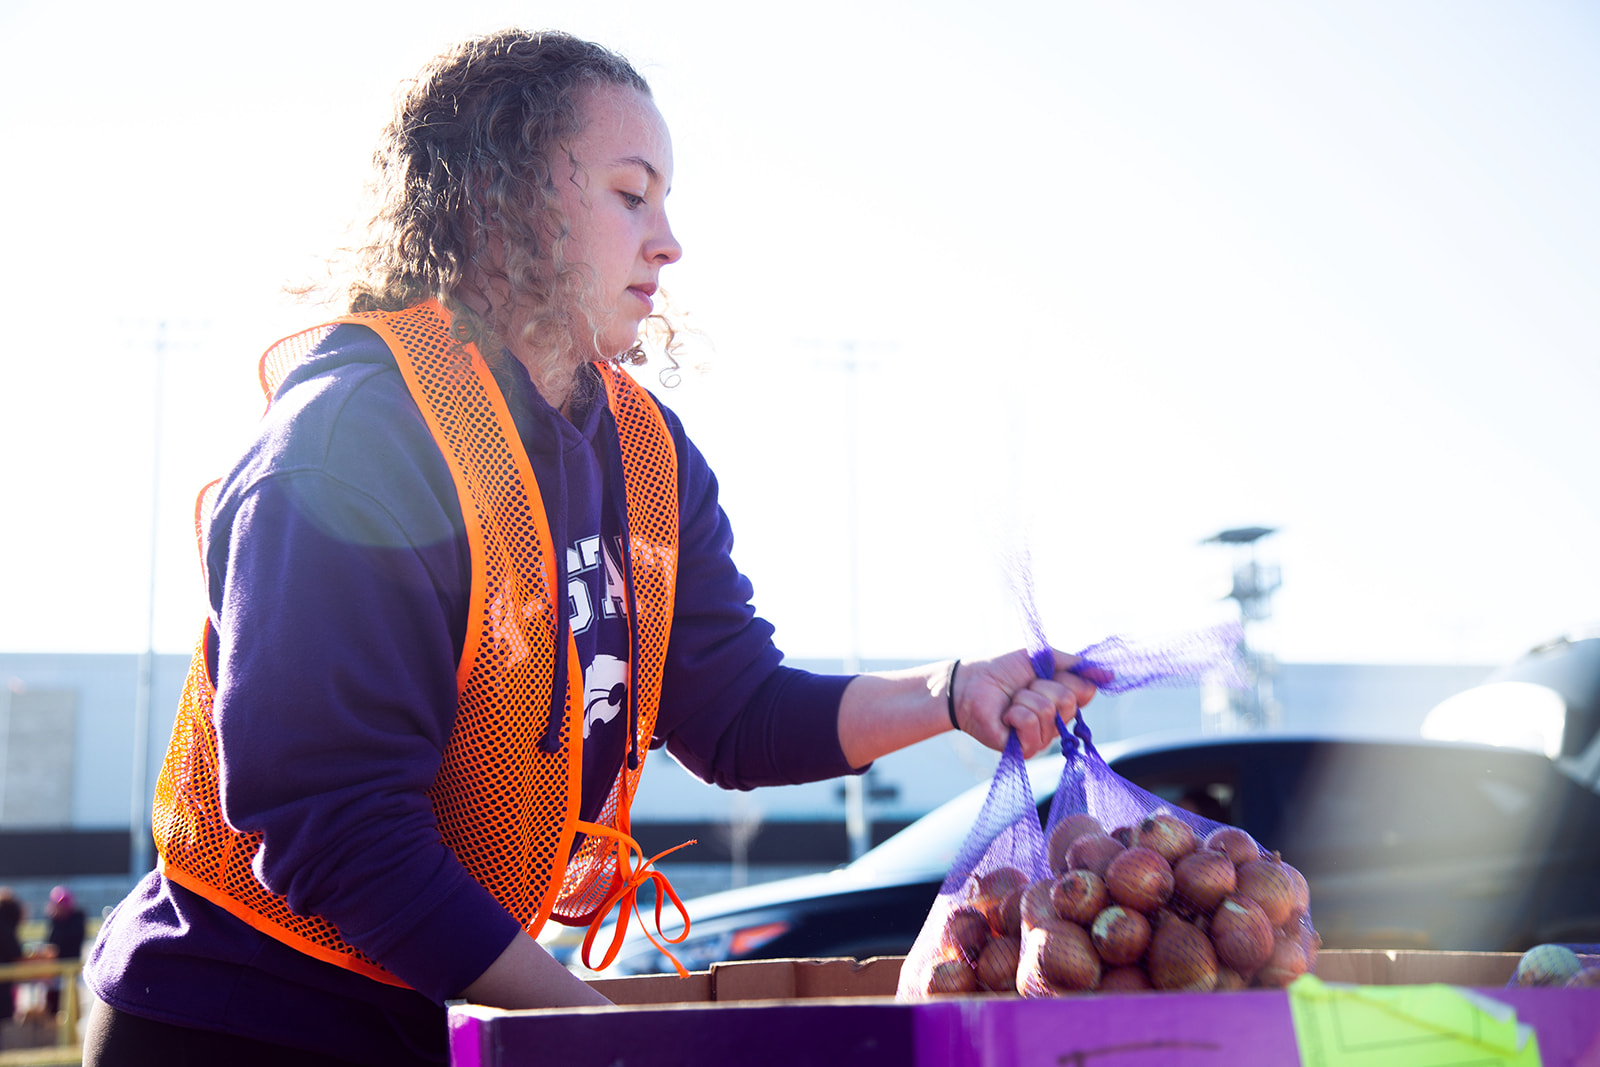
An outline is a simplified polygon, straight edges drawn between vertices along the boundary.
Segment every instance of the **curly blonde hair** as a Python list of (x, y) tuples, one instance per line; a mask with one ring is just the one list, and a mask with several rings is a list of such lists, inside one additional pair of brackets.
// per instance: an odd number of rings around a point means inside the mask
[[(569, 251), (570, 223), (560, 206), (555, 177), (557, 159), (577, 165), (560, 147), (582, 132), (584, 95), (598, 86), (621, 86), (650, 95), (649, 85), (624, 58), (600, 46), (560, 32), (507, 30), (466, 41), (437, 57), (410, 84), (374, 155), (376, 212), (354, 254), (355, 275), (347, 290), (350, 311), (397, 310), (434, 297), (452, 312), (459, 340), (477, 343), (491, 360), (514, 328), (528, 351), (555, 364), (577, 337), (596, 333), (587, 298), (588, 268)], [(496, 309), (490, 322), (461, 299), (463, 281), (470, 277), (495, 282), (516, 295), (526, 321), (513, 325), (509, 309)], [(652, 315), (648, 332), (662, 337), (662, 348), (674, 372), (673, 329), (661, 315)], [(619, 359), (637, 366), (647, 358), (638, 342)], [(585, 321), (570, 321), (575, 307)]]

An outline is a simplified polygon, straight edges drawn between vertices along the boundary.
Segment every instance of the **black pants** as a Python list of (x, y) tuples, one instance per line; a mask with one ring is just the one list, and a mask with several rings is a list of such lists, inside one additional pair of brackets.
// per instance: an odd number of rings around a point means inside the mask
[(351, 1061), (232, 1035), (162, 1023), (117, 1010), (97, 1001), (90, 1012), (84, 1040), (83, 1067), (360, 1067)]

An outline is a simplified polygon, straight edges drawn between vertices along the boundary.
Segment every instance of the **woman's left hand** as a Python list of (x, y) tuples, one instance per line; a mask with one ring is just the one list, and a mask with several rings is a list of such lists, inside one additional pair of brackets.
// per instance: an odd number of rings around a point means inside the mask
[(992, 658), (960, 662), (954, 681), (954, 704), (957, 723), (963, 731), (993, 749), (1003, 749), (1011, 730), (1016, 730), (1025, 758), (1039, 753), (1058, 736), (1055, 719), (1070, 723), (1079, 708), (1089, 703), (1096, 691), (1094, 684), (1071, 671), (1078, 662), (1077, 656), (1055, 650), (1055, 675), (1047, 679), (1037, 676), (1026, 651), (1020, 650)]

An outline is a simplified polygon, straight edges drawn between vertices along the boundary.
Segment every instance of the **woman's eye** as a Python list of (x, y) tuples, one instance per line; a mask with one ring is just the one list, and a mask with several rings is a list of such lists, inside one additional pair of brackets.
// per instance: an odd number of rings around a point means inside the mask
[(636, 209), (645, 205), (646, 201), (644, 197), (624, 191), (620, 194), (626, 205), (630, 210)]

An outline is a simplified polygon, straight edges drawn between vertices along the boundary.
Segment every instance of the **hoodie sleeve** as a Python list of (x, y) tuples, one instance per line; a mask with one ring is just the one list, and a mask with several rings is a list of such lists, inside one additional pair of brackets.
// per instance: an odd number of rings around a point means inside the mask
[(733, 532), (720, 503), (715, 476), (672, 412), (666, 418), (678, 445), (680, 496), (680, 546), (674, 613), (655, 740), (696, 776), (725, 788), (796, 784), (853, 773), (839, 746), (837, 727), (839, 703), (850, 676), (815, 675), (781, 666), (782, 654), (773, 642), (774, 629), (752, 606), (753, 587), (732, 560)]
[(248, 475), (220, 507), (210, 548), (218, 644), (216, 712), (224, 812), (231, 825), (264, 838), (254, 864), (257, 877), (298, 911), (327, 917), (347, 940), (436, 1002), (456, 995), (493, 962), (520, 927), (443, 845), (427, 793), (438, 769), (456, 712), (456, 661), (468, 578), (460, 516), (442, 459), (415, 436), (421, 423), (414, 410), (375, 401), (394, 394), (374, 385), (322, 422), (315, 406), (300, 415), (290, 452), (278, 452), (268, 471)]

